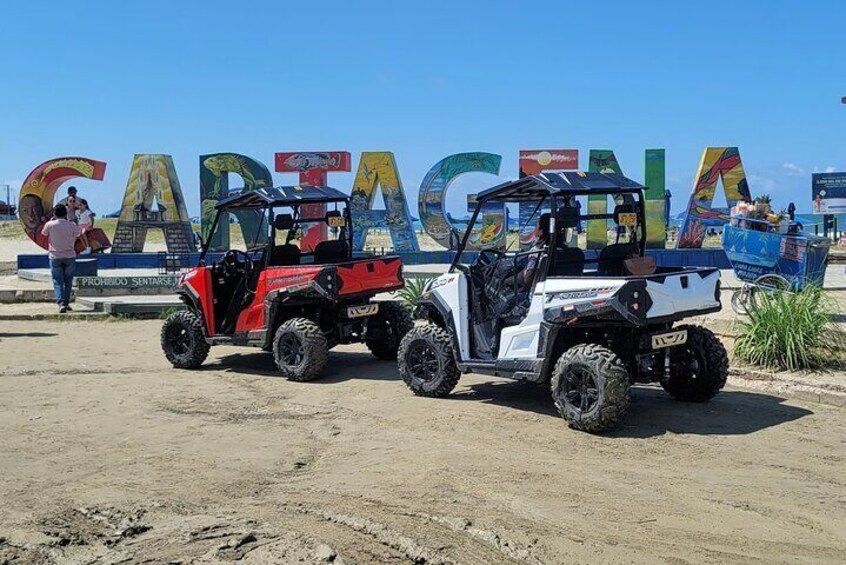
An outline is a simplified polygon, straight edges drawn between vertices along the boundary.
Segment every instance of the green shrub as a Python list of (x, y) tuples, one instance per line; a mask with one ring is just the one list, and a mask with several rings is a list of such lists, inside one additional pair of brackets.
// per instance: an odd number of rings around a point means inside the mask
[(432, 281), (436, 277), (423, 277), (419, 278), (407, 278), (404, 287), (396, 293), (404, 307), (414, 314), (417, 310), (422, 298), (423, 291), (427, 284)]
[(836, 304), (825, 296), (821, 288), (814, 286), (808, 286), (800, 292), (763, 292), (757, 297), (757, 308), (750, 309), (748, 321), (738, 321), (741, 336), (736, 341), (734, 352), (739, 359), (755, 365), (786, 370), (818, 369), (842, 366), (844, 351), (846, 347), (846, 335), (833, 321), (837, 308)]

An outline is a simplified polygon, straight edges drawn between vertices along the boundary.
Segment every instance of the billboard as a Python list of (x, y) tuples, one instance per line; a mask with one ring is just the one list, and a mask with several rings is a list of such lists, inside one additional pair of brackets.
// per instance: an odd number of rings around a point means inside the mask
[(812, 211), (816, 214), (835, 214), (846, 213), (846, 172), (835, 172), (831, 173), (817, 173), (812, 175)]

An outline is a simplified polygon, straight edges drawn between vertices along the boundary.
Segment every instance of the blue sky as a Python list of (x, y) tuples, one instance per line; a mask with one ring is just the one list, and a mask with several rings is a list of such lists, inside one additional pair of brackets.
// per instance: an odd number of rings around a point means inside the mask
[[(846, 169), (846, 107), (838, 102), (846, 92), (846, 5), (836, 1), (567, 2), (186, 2), (4, 2), (0, 14), (4, 33), (0, 55), (0, 180), (17, 188), (30, 169), (52, 156), (83, 155), (108, 162), (105, 182), (76, 183), (100, 213), (118, 208), (134, 153), (171, 153), (192, 215), (198, 212), (199, 154), (233, 150), (272, 165), (275, 151), (348, 150), (355, 170), (360, 151), (393, 150), (407, 191), (413, 199), (427, 169), (449, 153), (485, 150), (503, 155), (501, 177), (516, 177), (519, 149), (578, 148), (585, 168), (589, 148), (613, 148), (627, 175), (642, 181), (644, 148), (663, 147), (667, 149), (667, 180), (677, 211), (684, 207), (702, 151), (706, 146), (739, 145), (753, 194), (770, 191), (779, 207), (794, 199), (800, 210), (810, 209), (810, 172)], [(460, 178), (450, 191), (449, 210), (457, 213), (467, 193), (495, 184), (495, 178), (477, 173)], [(331, 175), (331, 184), (348, 190), (355, 172)], [(276, 173), (276, 184), (292, 184), (296, 177)]]

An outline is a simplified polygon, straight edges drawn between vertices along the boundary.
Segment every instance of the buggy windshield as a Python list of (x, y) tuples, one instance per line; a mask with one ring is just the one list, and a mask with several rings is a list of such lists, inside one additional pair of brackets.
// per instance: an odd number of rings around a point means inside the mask
[(219, 208), (205, 247), (203, 258), (208, 250), (222, 250), (226, 248), (224, 242), (229, 242), (228, 248), (248, 253), (255, 260), (266, 252), (269, 265), (303, 264), (307, 263), (340, 261), (349, 258), (352, 240), (347, 201), (331, 201), (333, 202), (280, 205), (273, 202), (266, 202), (260, 207), (233, 208), (225, 207)]

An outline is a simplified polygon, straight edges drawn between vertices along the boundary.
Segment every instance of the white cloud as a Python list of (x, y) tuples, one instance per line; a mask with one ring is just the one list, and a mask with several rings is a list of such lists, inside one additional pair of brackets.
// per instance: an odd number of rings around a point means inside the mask
[(836, 167), (832, 166), (827, 166), (824, 171), (825, 173), (829, 173), (836, 172), (837, 171)]
[(764, 175), (750, 173), (746, 176), (753, 196), (763, 193), (769, 193), (774, 191), (777, 187), (776, 179), (767, 174), (762, 174)]
[(782, 168), (790, 175), (795, 176), (800, 176), (805, 174), (804, 169), (793, 163), (787, 162), (782, 164)]

